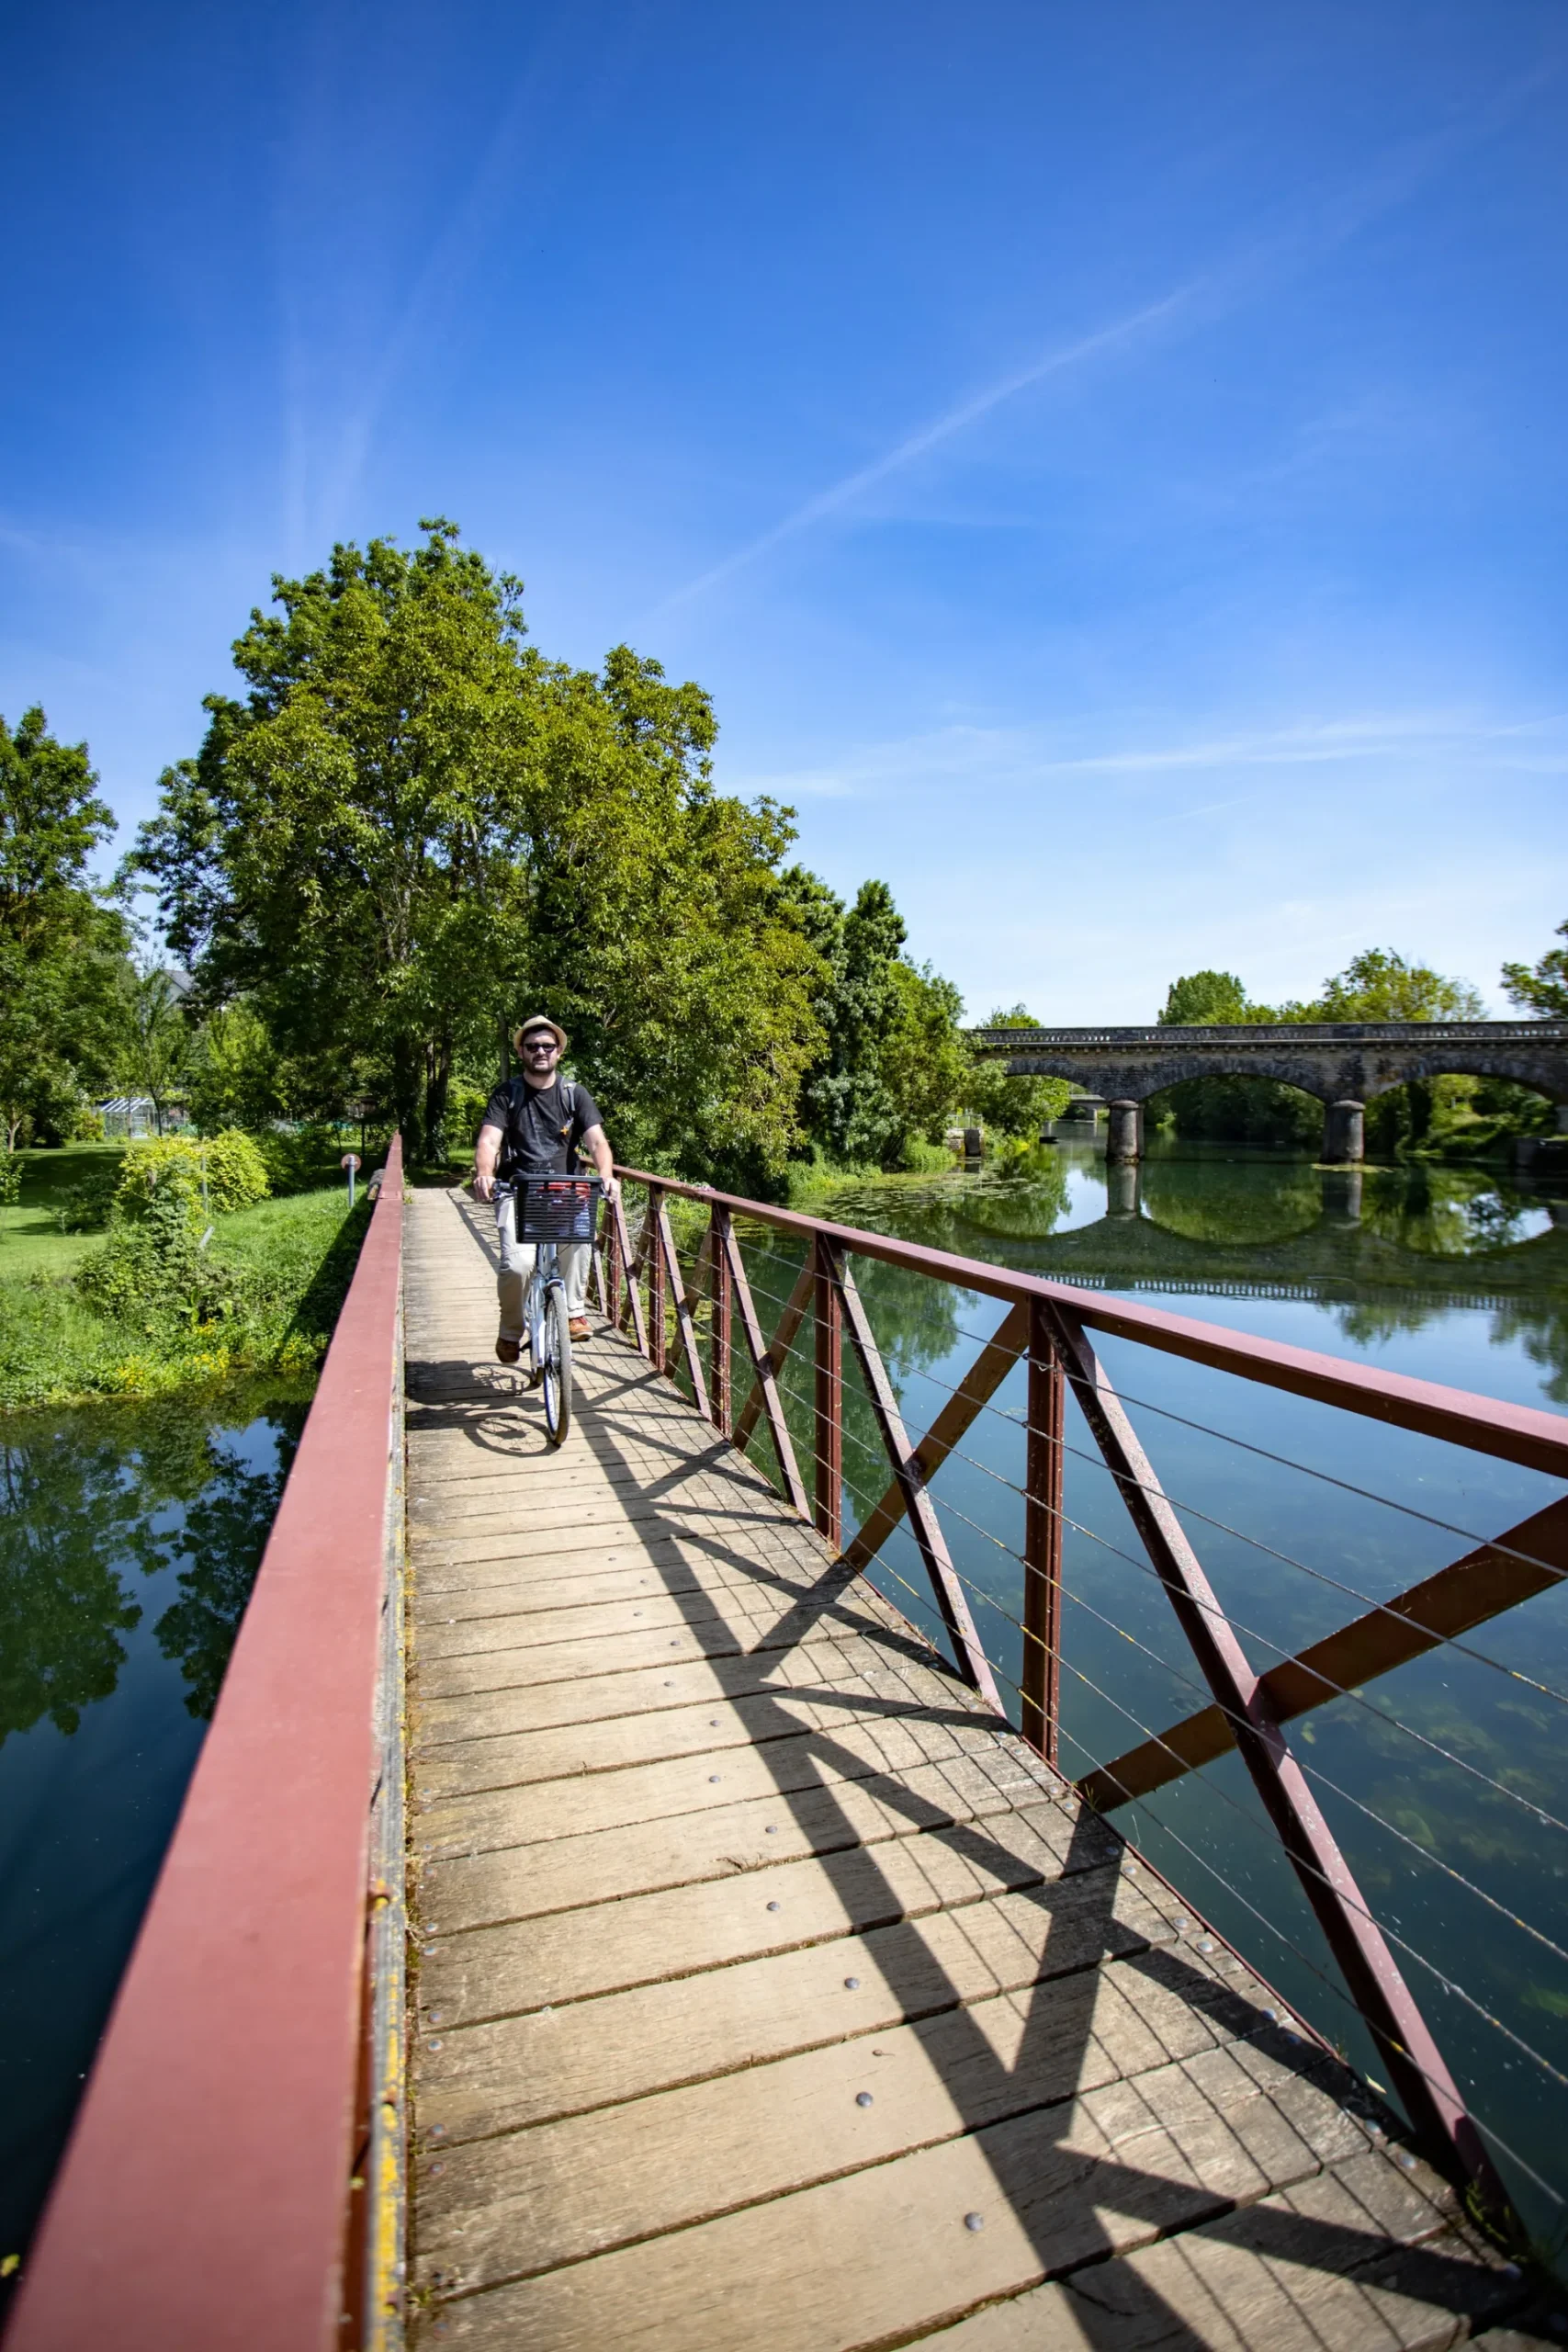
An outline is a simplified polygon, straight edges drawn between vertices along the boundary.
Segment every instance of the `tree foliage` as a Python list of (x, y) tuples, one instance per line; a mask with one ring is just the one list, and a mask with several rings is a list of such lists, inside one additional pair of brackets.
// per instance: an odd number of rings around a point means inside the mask
[(868, 880), (849, 909), (814, 873), (796, 865), (783, 876), (784, 899), (796, 931), (814, 959), (813, 1011), (821, 1040), (806, 1073), (801, 1103), (807, 1136), (822, 1155), (842, 1165), (897, 1169), (917, 1139), (935, 1141), (964, 1094), (970, 1069), (960, 1032), (962, 999), (951, 982), (904, 956), (907, 929), (886, 883)]
[(708, 763), (716, 728), (707, 696), (620, 647), (597, 674), (546, 660), (525, 641), (519, 582), (492, 571), (440, 520), (411, 553), (384, 539), (335, 548), (327, 570), (273, 585), (279, 614), (256, 614), (233, 650), (247, 697), (209, 696), (209, 727), (199, 756), (165, 772), (160, 814), (140, 835), (136, 865), (157, 885), (162, 920), (209, 1006), (245, 1000), (322, 1104), (365, 1088), (386, 1101), (416, 1153), (441, 1149), (454, 1075), (492, 1069), (503, 1024), (542, 1005), (573, 1034), (574, 1065), (625, 1112), (618, 1142), (647, 1156), (739, 1170), (776, 1167), (796, 1137), (795, 1102), (815, 1036), (807, 993), (815, 959), (782, 908), (777, 866), (792, 835), (784, 810), (717, 795)]
[(128, 940), (125, 921), (88, 883), (88, 860), (115, 825), (111, 810), (98, 796), (85, 745), (64, 745), (50, 734), (42, 709), (28, 709), (14, 734), (0, 717), (0, 1114), (6, 1144), (14, 1147), (22, 1130), (67, 1132), (85, 1090), (111, 1077), (118, 1043), (118, 994)]
[(1513, 1002), (1535, 1017), (1546, 1019), (1568, 1019), (1568, 922), (1557, 926), (1557, 934), (1566, 944), (1548, 949), (1533, 967), (1512, 961), (1501, 967), (1504, 989)]
[(1284, 1017), (1324, 1022), (1417, 1022), (1481, 1020), (1485, 1009), (1477, 990), (1467, 981), (1444, 976), (1392, 950), (1368, 949), (1352, 959), (1343, 972), (1325, 980), (1320, 997), (1312, 1006), (1287, 1008)]
[(1207, 969), (1179, 978), (1170, 984), (1165, 1006), (1157, 1016), (1157, 1024), (1188, 1026), (1235, 1025), (1271, 1020), (1276, 1016), (1268, 1009), (1252, 1006), (1240, 978), (1228, 972)]
[[(973, 1057), (962, 1099), (968, 1124), (977, 1124), (990, 1136), (1034, 1142), (1046, 1125), (1061, 1115), (1073, 1091), (1066, 1080), (1036, 1077), (1008, 1077), (1005, 1060)], [(992, 1012), (986, 1027), (1032, 1029), (1040, 1025), (1022, 1003)]]

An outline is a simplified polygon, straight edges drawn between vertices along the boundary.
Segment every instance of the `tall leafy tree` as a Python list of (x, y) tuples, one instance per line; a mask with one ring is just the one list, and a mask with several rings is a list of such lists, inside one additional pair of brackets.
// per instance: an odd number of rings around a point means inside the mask
[(1533, 967), (1516, 962), (1505, 964), (1501, 970), (1505, 990), (1515, 1004), (1538, 1018), (1568, 1019), (1568, 922), (1557, 927), (1557, 934), (1566, 944), (1549, 949)]
[(867, 880), (849, 909), (817, 876), (797, 865), (783, 877), (795, 924), (819, 961), (815, 1009), (822, 1032), (821, 1046), (807, 1075), (803, 1100), (807, 1134), (828, 1157), (843, 1163), (895, 1168), (913, 1138), (938, 1136), (948, 1116), (964, 1097), (971, 1069), (958, 1027), (963, 1001), (953, 984), (903, 955), (907, 929), (886, 883)]
[[(1004, 1059), (975, 1057), (967, 1076), (963, 1102), (976, 1122), (990, 1135), (1036, 1140), (1046, 1124), (1061, 1115), (1073, 1091), (1068, 1081), (1055, 1078), (1008, 1077)], [(1022, 1003), (993, 1011), (985, 1025), (989, 1028), (1032, 1029), (1040, 1025)]]
[(1235, 1025), (1275, 1019), (1270, 1009), (1252, 1005), (1240, 978), (1228, 972), (1208, 969), (1179, 978), (1169, 985), (1165, 1006), (1157, 1016), (1158, 1025)]
[(321, 1096), (380, 1089), (415, 1151), (441, 1149), (454, 1074), (492, 1071), (500, 1030), (523, 1011), (547, 1008), (574, 1035), (574, 1066), (602, 1091), (622, 1148), (740, 1169), (778, 1165), (795, 1139), (798, 1082), (816, 1035), (807, 997), (814, 959), (781, 908), (777, 867), (790, 835), (786, 811), (718, 796), (708, 763), (716, 729), (707, 695), (618, 647), (598, 674), (547, 661), (525, 640), (519, 582), (491, 570), (439, 519), (412, 552), (384, 539), (336, 548), (325, 571), (273, 584), (279, 614), (255, 614), (233, 650), (247, 697), (209, 696), (209, 727), (199, 757), (165, 773), (160, 815), (141, 833), (136, 863), (156, 886), (166, 933), (209, 1005), (244, 997), (299, 1069), (313, 1069)]
[(51, 735), (41, 707), (27, 710), (14, 733), (0, 718), (0, 1117), (7, 1147), (14, 1147), (24, 1125), (58, 1128), (68, 1123), (84, 1089), (107, 1080), (118, 1046), (118, 996), (128, 938), (124, 919), (88, 881), (88, 860), (115, 826), (111, 810), (100, 797), (85, 744), (66, 745)]
[(1302, 1018), (1323, 1021), (1366, 1022), (1471, 1021), (1484, 1018), (1484, 1006), (1477, 990), (1466, 981), (1444, 976), (1392, 950), (1368, 949), (1352, 959), (1343, 972), (1327, 979), (1316, 1002), (1309, 1007), (1288, 1009)]
[(170, 1106), (179, 1096), (191, 1066), (193, 1037), (182, 1004), (183, 990), (179, 976), (161, 965), (142, 971), (127, 970), (122, 978), (123, 1023), (120, 1069), (130, 1091), (144, 1095), (152, 1104), (156, 1131), (161, 1136)]

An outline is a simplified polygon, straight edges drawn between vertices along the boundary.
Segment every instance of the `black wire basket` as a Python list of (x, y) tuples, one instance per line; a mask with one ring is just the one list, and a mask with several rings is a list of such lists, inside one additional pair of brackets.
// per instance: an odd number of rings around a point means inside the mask
[(516, 1231), (520, 1242), (592, 1243), (595, 1238), (601, 1183), (595, 1177), (519, 1174), (513, 1181), (516, 1202)]

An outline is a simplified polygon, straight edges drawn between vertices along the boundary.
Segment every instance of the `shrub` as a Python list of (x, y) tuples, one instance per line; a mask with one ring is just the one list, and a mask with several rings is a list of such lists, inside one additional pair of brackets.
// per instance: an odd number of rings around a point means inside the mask
[(339, 1181), (341, 1155), (346, 1147), (336, 1126), (312, 1123), (287, 1131), (275, 1126), (260, 1130), (248, 1138), (263, 1160), (274, 1194), (288, 1194), (314, 1189)]
[(139, 1220), (173, 1174), (186, 1178), (199, 1209), (204, 1174), (209, 1212), (217, 1215), (253, 1205), (267, 1197), (272, 1188), (266, 1162), (255, 1141), (242, 1130), (232, 1127), (206, 1141), (182, 1136), (133, 1144), (127, 1152), (116, 1192), (116, 1209), (121, 1216)]
[(98, 1230), (109, 1220), (123, 1168), (123, 1155), (117, 1159), (92, 1167), (85, 1175), (56, 1194), (51, 1208), (62, 1233)]
[(132, 1214), (126, 1215), (127, 1201), (118, 1199), (107, 1242), (86, 1261), (76, 1278), (80, 1291), (92, 1305), (119, 1321), (136, 1321), (149, 1335), (178, 1326), (200, 1329), (243, 1313), (247, 1285), (243, 1272), (209, 1250), (209, 1233), (195, 1154), (168, 1154), (157, 1170), (135, 1171)]

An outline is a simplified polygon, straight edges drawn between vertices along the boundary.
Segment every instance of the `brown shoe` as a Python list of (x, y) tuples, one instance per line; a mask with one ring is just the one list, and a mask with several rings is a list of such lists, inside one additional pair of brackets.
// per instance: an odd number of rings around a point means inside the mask
[(519, 1341), (502, 1335), (498, 1335), (495, 1346), (496, 1358), (503, 1364), (517, 1364), (521, 1351)]
[(589, 1319), (585, 1316), (571, 1317), (569, 1322), (569, 1332), (570, 1340), (575, 1343), (580, 1343), (589, 1340), (592, 1336)]

